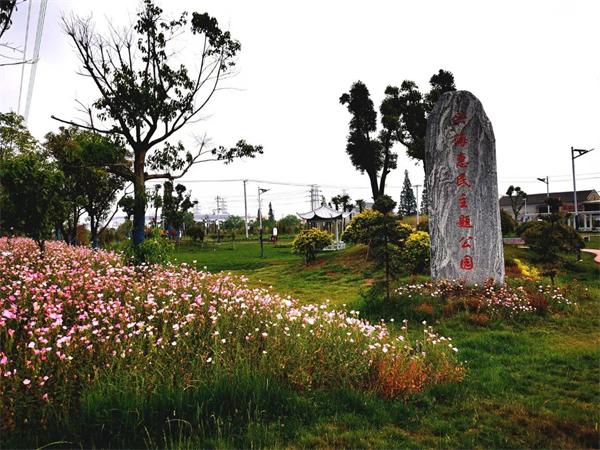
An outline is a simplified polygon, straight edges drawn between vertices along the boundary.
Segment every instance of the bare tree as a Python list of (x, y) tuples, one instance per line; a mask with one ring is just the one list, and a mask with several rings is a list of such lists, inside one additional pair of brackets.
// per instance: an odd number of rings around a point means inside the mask
[[(112, 27), (106, 37), (96, 32), (90, 20), (78, 18), (64, 19), (65, 32), (71, 37), (84, 70), (82, 74), (91, 78), (101, 96), (90, 106), (85, 108), (87, 120), (83, 123), (51, 117), (61, 122), (105, 134), (117, 135), (126, 141), (133, 151), (133, 164), (113, 165), (108, 169), (134, 184), (135, 205), (134, 209), (133, 240), (136, 246), (144, 240), (145, 210), (145, 181), (162, 178), (171, 180), (182, 177), (195, 164), (208, 161), (223, 161), (227, 163), (238, 157), (253, 157), (262, 151), (262, 146), (253, 146), (240, 139), (234, 148), (221, 147), (208, 149), (204, 138), (193, 153), (186, 150), (181, 142), (172, 143), (168, 140), (186, 125), (197, 120), (200, 112), (215, 93), (219, 84), (235, 64), (235, 58), (241, 43), (231, 38), (230, 33), (219, 28), (217, 20), (205, 13), (192, 13), (190, 19), (186, 11), (172, 21), (165, 18), (162, 9), (154, 5), (152, 0), (144, 0), (135, 23), (130, 29), (119, 31)], [(192, 71), (182, 64), (176, 65), (176, 41), (186, 35), (185, 46), (191, 48), (194, 39), (193, 48), (200, 49), (196, 69)]]

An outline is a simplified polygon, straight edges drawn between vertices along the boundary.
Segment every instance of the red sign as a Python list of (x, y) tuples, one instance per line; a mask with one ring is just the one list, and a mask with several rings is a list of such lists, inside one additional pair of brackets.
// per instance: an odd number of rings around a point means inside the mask
[(457, 112), (452, 116), (451, 121), (452, 125), (456, 126), (457, 125), (466, 123), (467, 118), (465, 114), (461, 112)]
[(466, 135), (461, 131), (460, 133), (456, 134), (453, 138), (453, 145), (459, 147), (464, 147), (468, 142)]
[(470, 185), (466, 179), (466, 174), (464, 173), (460, 173), (456, 178), (456, 183), (457, 187), (459, 187), (464, 186), (469, 187)]
[(464, 255), (462, 259), (460, 261), (460, 268), (464, 270), (472, 270), (474, 266), (473, 259), (470, 255)]
[(461, 214), (459, 217), (458, 226), (458, 227), (463, 228), (473, 228), (473, 226), (470, 221), (470, 216)]

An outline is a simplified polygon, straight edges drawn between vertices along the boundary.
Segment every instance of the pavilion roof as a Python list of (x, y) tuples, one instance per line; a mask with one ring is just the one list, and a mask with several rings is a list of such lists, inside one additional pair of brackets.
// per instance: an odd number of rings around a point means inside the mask
[(306, 220), (333, 220), (341, 218), (344, 216), (344, 212), (330, 208), (326, 206), (321, 206), (314, 210), (304, 213), (298, 213), (299, 217)]

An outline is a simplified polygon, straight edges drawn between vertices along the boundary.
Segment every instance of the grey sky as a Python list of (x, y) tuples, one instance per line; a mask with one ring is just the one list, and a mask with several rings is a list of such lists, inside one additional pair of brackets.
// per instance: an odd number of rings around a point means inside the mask
[[(240, 138), (263, 145), (266, 153), (259, 158), (226, 166), (214, 163), (197, 166), (185, 178), (189, 180), (239, 179), (246, 178), (322, 185), (323, 192), (328, 198), (346, 189), (353, 199), (370, 197), (368, 180), (353, 169), (344, 151), (350, 115), (337, 99), (356, 79), (365, 82), (377, 107), (388, 84), (397, 85), (410, 78), (426, 91), (430, 76), (440, 68), (454, 72), (457, 88), (471, 91), (480, 99), (493, 125), (496, 137), (500, 194), (511, 184), (519, 185), (529, 193), (545, 192), (545, 186), (535, 178), (550, 175), (551, 191), (572, 190), (570, 146), (598, 149), (577, 160), (578, 189), (600, 188), (600, 70), (597, 23), (600, 12), (600, 2), (594, 1), (409, 1), (338, 2), (158, 1), (170, 14), (194, 10), (210, 12), (243, 43), (235, 77), (225, 82), (230, 89), (219, 91), (206, 110), (206, 119), (183, 130), (178, 138), (192, 144), (191, 136), (207, 134), (215, 145), (232, 145)], [(66, 118), (78, 117), (76, 99), (93, 100), (97, 94), (91, 81), (76, 74), (80, 64), (60, 25), (61, 14), (92, 15), (100, 31), (104, 29), (107, 16), (115, 24), (125, 24), (135, 16), (138, 0), (73, 1), (49, 0), (29, 125), (38, 139), (59, 125), (49, 117), (53, 114)], [(243, 214), (242, 183), (187, 183), (205, 213), (215, 208), (214, 196), (225, 196), (232, 212)], [(272, 201), (277, 216), (308, 210), (307, 188), (265, 184), (270, 190), (264, 198)], [(16, 110), (20, 68), (0, 68), (0, 111)], [(404, 147), (398, 146), (400, 168), (388, 177), (388, 193), (398, 200), (404, 169), (408, 169), (413, 184), (422, 184), (423, 169), (405, 156)], [(16, 15), (14, 26), (3, 39), (22, 45), (27, 8), (24, 3)], [(249, 185), (249, 214), (256, 214), (256, 183)], [(34, 2), (31, 27), (34, 31), (40, 2)], [(181, 49), (193, 65), (193, 47)]]

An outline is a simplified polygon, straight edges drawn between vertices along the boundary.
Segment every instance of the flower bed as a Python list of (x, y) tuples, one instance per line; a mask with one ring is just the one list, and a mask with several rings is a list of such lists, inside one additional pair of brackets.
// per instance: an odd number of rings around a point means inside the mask
[(336, 311), (327, 305), (304, 305), (266, 290), (248, 288), (243, 279), (229, 275), (200, 272), (186, 265), (125, 266), (118, 254), (70, 246), (57, 242), (47, 243), (45, 256), (41, 259), (34, 241), (18, 238), (9, 240), (0, 238), (0, 401), (3, 431), (23, 427), (26, 423), (43, 425), (57, 420), (57, 415), (77, 412), (82, 388), (100, 377), (122, 371), (143, 373), (147, 390), (166, 384), (186, 386), (207, 381), (216, 374), (233, 373), (241, 367), (275, 378), (297, 389), (348, 387), (373, 391), (387, 398), (410, 395), (434, 384), (459, 381), (465, 371), (456, 358), (456, 350), (450, 342), (427, 327), (418, 341), (411, 342), (406, 333), (393, 336), (383, 323), (373, 325), (359, 318), (357, 312)]
[(453, 308), (456, 310), (463, 309), (479, 314), (486, 314), (491, 316), (514, 317), (536, 313), (567, 311), (576, 305), (566, 297), (560, 287), (529, 282), (523, 282), (521, 286), (513, 287), (507, 284), (500, 286), (489, 283), (484, 286), (467, 286), (461, 281), (443, 281), (431, 282), (409, 284), (401, 286), (394, 292), (398, 297), (409, 299), (417, 297), (427, 301), (431, 300), (444, 302), (447, 307), (447, 311)]

